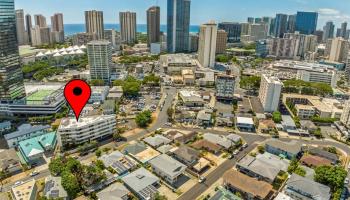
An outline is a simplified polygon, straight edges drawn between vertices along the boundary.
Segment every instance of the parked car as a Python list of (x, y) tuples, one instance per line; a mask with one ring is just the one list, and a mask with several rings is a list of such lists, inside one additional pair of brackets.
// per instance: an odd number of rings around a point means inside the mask
[(201, 183), (205, 182), (206, 178), (202, 176), (200, 178), (199, 176), (198, 182)]
[(31, 175), (32, 177), (38, 175), (40, 173), (38, 171), (34, 171), (30, 173), (30, 177)]
[(247, 148), (248, 146), (248, 144), (246, 143), (242, 145), (243, 148)]
[(17, 186), (23, 184), (23, 181), (17, 181), (17, 183), (16, 181), (14, 185)]

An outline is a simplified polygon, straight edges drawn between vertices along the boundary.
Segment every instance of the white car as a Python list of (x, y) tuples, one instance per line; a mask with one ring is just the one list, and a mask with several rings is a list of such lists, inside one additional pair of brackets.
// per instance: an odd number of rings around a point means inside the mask
[(349, 178), (345, 178), (344, 183), (345, 184), (349, 184)]
[(237, 151), (236, 149), (233, 153), (233, 155), (237, 155), (239, 152), (238, 148)]
[(248, 146), (248, 144), (246, 143), (242, 145), (243, 148), (247, 148)]
[(206, 178), (201, 176), (200, 178), (199, 176), (198, 182), (201, 183), (205, 182)]
[(23, 184), (23, 181), (17, 181), (17, 183), (16, 181), (14, 185), (17, 186)]
[(31, 175), (32, 177), (38, 175), (40, 173), (38, 171), (34, 171), (30, 173), (30, 177)]

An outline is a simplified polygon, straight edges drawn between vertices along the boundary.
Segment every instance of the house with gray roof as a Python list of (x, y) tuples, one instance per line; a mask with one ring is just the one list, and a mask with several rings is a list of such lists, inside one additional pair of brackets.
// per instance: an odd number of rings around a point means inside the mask
[(289, 165), (289, 161), (280, 158), (274, 155), (267, 153), (263, 154), (260, 154), (255, 157), (248, 155), (241, 160), (237, 163), (236, 167), (239, 171), (248, 175), (252, 177), (255, 177), (261, 180), (271, 183), (275, 180), (280, 171), (284, 171), (285, 173), (287, 170)]
[(127, 200), (129, 199), (129, 195), (130, 191), (121, 183), (117, 182), (113, 184), (104, 189), (96, 194), (98, 198), (98, 200)]
[(165, 154), (162, 154), (149, 161), (149, 163), (156, 174), (161, 177), (167, 182), (171, 184), (177, 183), (176, 182), (179, 176), (181, 176), (186, 169), (186, 166), (178, 161)]
[(45, 180), (45, 185), (43, 193), (45, 197), (46, 197), (49, 199), (58, 199), (68, 200), (69, 198), (67, 193), (63, 187), (61, 183), (62, 180), (61, 177), (56, 177), (49, 175), (51, 176), (46, 177)]
[(22, 172), (22, 168), (20, 159), (17, 154), (15, 149), (11, 148), (13, 149), (1, 149), (0, 152), (0, 171), (6, 172), (9, 175), (13, 175)]
[(293, 140), (289, 142), (284, 142), (280, 140), (276, 139), (270, 139), (266, 141), (265, 146), (265, 150), (270, 153), (275, 155), (280, 156), (287, 157), (285, 158), (291, 159), (294, 157), (298, 157), (301, 155), (302, 151), (302, 144), (299, 142), (295, 140)]
[(158, 191), (157, 192), (157, 188), (159, 185), (160, 181), (158, 177), (154, 175), (143, 167), (142, 167), (123, 177), (122, 180), (129, 189), (137, 195), (140, 199), (144, 200), (153, 199), (155, 195)]
[(238, 135), (234, 134), (229, 134), (231, 135), (226, 136), (226, 138), (232, 141), (236, 144), (238, 144), (242, 141), (242, 137)]
[(311, 199), (316, 200), (329, 200), (331, 196), (330, 189), (328, 186), (321, 184), (307, 178), (300, 176), (296, 174), (292, 174), (288, 181), (287, 181), (285, 189), (285, 194), (286, 194), (294, 199), (303, 199), (307, 200)]
[(36, 125), (32, 126), (31, 124), (21, 124), (17, 129), (17, 130), (8, 134), (4, 135), (4, 137), (7, 143), (9, 148), (13, 148), (18, 146), (19, 142), (39, 136), (44, 134), (48, 132), (48, 130), (52, 127), (49, 125)]
[(203, 138), (208, 141), (218, 145), (222, 147), (227, 150), (228, 149), (231, 147), (235, 146), (235, 143), (231, 140), (222, 135), (218, 135), (210, 133), (205, 133), (204, 135), (203, 133)]
[(194, 149), (183, 145), (183, 146), (178, 147), (172, 151), (172, 153), (173, 157), (186, 165), (186, 166), (191, 167), (195, 165), (198, 161), (200, 157), (199, 154), (199, 152)]
[(171, 143), (171, 140), (167, 138), (162, 135), (157, 134), (157, 135), (152, 136), (148, 137), (143, 140), (145, 142), (154, 148), (157, 148), (163, 145), (165, 145)]
[(123, 154), (119, 151), (115, 151), (109, 154), (105, 154), (103, 155), (99, 158), (107, 168), (110, 167), (114, 170), (120, 175), (121, 175), (133, 169), (137, 166), (137, 162), (128, 156)]

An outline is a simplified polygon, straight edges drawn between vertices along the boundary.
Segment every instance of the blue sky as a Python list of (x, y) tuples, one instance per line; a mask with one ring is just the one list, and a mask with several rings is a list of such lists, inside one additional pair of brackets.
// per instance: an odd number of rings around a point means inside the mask
[[(277, 13), (281, 13), (292, 14), (298, 11), (318, 11), (320, 14), (319, 19), (318, 28), (322, 27), (326, 21), (331, 20), (335, 22), (337, 26), (344, 21), (350, 22), (350, 0), (192, 0), (191, 7), (191, 24), (196, 25), (207, 22), (212, 19), (218, 22), (223, 21), (231, 21), (244, 22), (248, 16), (258, 17), (263, 16), (273, 16)], [(21, 8), (25, 10), (25, 13), (34, 14), (42, 14), (46, 16), (49, 24), (50, 23), (49, 16), (56, 12), (62, 12), (64, 15), (64, 23), (84, 23), (84, 11), (94, 9), (104, 11), (104, 15), (105, 23), (117, 23), (118, 19), (118, 12), (128, 10), (137, 12), (137, 23), (142, 24), (146, 23), (146, 17), (145, 10), (149, 7), (158, 3), (161, 8), (161, 23), (166, 25), (166, 0), (80, 0), (15, 0), (17, 10)]]

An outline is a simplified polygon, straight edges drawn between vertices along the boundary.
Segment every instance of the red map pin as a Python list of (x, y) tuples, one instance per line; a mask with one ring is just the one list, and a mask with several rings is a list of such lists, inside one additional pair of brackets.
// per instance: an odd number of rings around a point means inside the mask
[(78, 79), (74, 79), (74, 80), (69, 81), (66, 85), (64, 89), (64, 95), (66, 99), (73, 111), (75, 115), (77, 122), (81, 113), (81, 112), (87, 103), (90, 98), (91, 94), (91, 89), (89, 85), (89, 84), (82, 80)]

